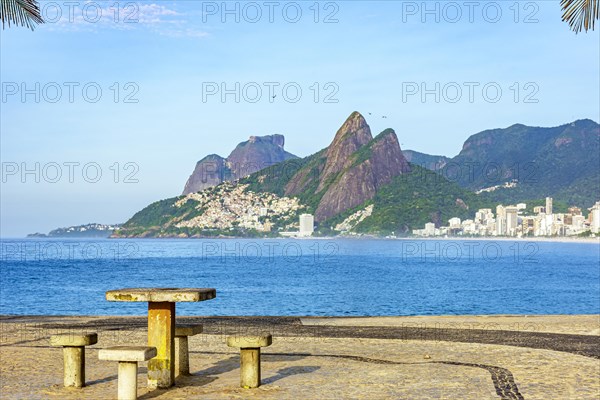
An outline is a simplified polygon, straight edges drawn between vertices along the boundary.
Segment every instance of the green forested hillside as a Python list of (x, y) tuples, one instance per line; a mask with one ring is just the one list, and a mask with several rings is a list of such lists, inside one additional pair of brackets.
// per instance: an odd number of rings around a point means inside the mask
[(553, 197), (558, 200), (589, 207), (600, 199), (600, 125), (591, 120), (587, 119), (551, 128), (531, 127), (519, 124), (503, 129), (487, 130), (471, 136), (465, 143), (461, 152), (449, 161), (441, 173), (466, 188), (476, 190), (501, 185), (506, 182), (515, 182), (517, 187), (498, 191), (496, 195), (508, 202), (516, 202), (531, 198)]

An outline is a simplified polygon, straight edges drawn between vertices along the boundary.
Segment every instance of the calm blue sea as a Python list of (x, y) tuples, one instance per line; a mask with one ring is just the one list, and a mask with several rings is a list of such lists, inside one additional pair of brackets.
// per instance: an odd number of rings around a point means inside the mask
[(108, 303), (103, 296), (106, 290), (130, 287), (212, 287), (217, 289), (217, 299), (198, 303), (178, 303), (177, 308), (179, 315), (323, 315), (360, 316), (460, 314), (579, 314), (600, 313), (600, 246), (596, 243), (561, 243), (514, 241), (439, 240), (294, 240), (290, 239), (238, 240), (63, 240), (1, 240), (0, 297), (0, 314), (109, 315), (146, 315), (146, 303)]

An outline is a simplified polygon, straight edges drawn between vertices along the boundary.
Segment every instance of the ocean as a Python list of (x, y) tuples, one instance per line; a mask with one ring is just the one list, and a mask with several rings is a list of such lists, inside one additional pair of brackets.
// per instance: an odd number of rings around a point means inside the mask
[(147, 303), (107, 302), (104, 295), (107, 290), (132, 287), (209, 287), (217, 289), (216, 299), (198, 303), (177, 303), (177, 315), (393, 316), (413, 315), (524, 314), (585, 314), (600, 313), (600, 245), (596, 243), (567, 243), (518, 240), (304, 239), (148, 239), (131, 240), (1, 239), (0, 314), (37, 315), (147, 315)]

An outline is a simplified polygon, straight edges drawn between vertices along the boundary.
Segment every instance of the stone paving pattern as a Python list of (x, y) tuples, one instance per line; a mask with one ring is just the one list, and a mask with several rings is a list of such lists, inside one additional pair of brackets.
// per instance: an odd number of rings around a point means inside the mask
[[(493, 323), (486, 316), (426, 317), (344, 318), (246, 317), (178, 317), (180, 323), (203, 323), (204, 333), (189, 338), (191, 376), (178, 378), (176, 386), (168, 390), (147, 390), (146, 385), (146, 363), (141, 363), (138, 378), (140, 399), (149, 399), (392, 399), (600, 399), (600, 335), (594, 333), (600, 326), (600, 315), (588, 316), (551, 316), (529, 317), (494, 316)], [(116, 363), (98, 360), (98, 349), (120, 344), (144, 345), (146, 338), (146, 319), (142, 317), (0, 317), (0, 399), (110, 399), (116, 396)], [(86, 349), (86, 386), (83, 390), (62, 388), (62, 351), (49, 346), (48, 339), (51, 334), (93, 332), (98, 332), (98, 343)], [(245, 335), (250, 333), (273, 334), (273, 345), (262, 350), (262, 387), (250, 390), (239, 388), (239, 352), (225, 345), (226, 335)]]

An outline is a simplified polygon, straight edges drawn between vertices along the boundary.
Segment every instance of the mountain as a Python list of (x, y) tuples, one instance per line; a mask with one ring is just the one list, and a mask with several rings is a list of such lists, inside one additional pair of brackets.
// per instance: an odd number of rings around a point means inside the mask
[(278, 235), (278, 230), (298, 230), (299, 215), (307, 209), (297, 199), (281, 197), (269, 192), (255, 192), (248, 190), (248, 184), (225, 182), (199, 192), (159, 201), (151, 204), (138, 212), (124, 224), (122, 228), (114, 233), (112, 237), (204, 237), (227, 236), (263, 236)]
[[(478, 208), (495, 208), (498, 203), (512, 204), (523, 199), (529, 206), (543, 204), (543, 197), (556, 194), (555, 204), (564, 210), (570, 205), (582, 205), (580, 201), (600, 198), (598, 191), (598, 124), (589, 120), (580, 121), (554, 128), (534, 128), (521, 125), (481, 132), (468, 139), (459, 155), (449, 160), (441, 170), (431, 171), (426, 167), (433, 156), (411, 153), (412, 160), (420, 159), (424, 164), (409, 163), (401, 149), (395, 132), (388, 128), (373, 138), (369, 125), (361, 114), (354, 111), (338, 130), (329, 146), (306, 158), (291, 158), (259, 170), (233, 182), (224, 182), (204, 190), (153, 203), (137, 213), (112, 235), (119, 237), (278, 236), (281, 231), (298, 230), (298, 216), (303, 213), (314, 213), (318, 235), (348, 234), (405, 235), (431, 221), (437, 226), (446, 224), (450, 217), (472, 218)], [(214, 155), (208, 160), (227, 174), (242, 175), (232, 161)], [(238, 145), (240, 157), (230, 160), (248, 160), (244, 148), (254, 143)], [(502, 179), (489, 181), (493, 166)], [(471, 174), (462, 174), (460, 167), (471, 167)], [(487, 176), (483, 178), (476, 168), (486, 168)]]
[(308, 211), (314, 213), (320, 234), (335, 234), (345, 231), (370, 234), (407, 234), (411, 229), (422, 226), (427, 222), (433, 222), (439, 226), (454, 216), (465, 218), (471, 215), (478, 207), (491, 206), (485, 198), (461, 187), (456, 183), (445, 179), (442, 175), (408, 162), (401, 151), (396, 134), (392, 129), (386, 129), (374, 138), (367, 123), (358, 112), (351, 115), (337, 132), (330, 146), (304, 159), (290, 160), (263, 170), (241, 180), (252, 192), (269, 192), (277, 195), (298, 198), (301, 204), (306, 206)]
[(411, 150), (403, 150), (403, 154), (409, 163), (418, 165), (424, 168), (434, 171), (438, 171), (442, 169), (450, 160), (450, 158), (444, 156), (432, 155)]
[(264, 136), (250, 136), (249, 140), (238, 144), (227, 158), (214, 154), (209, 155), (198, 161), (193, 172), (187, 180), (182, 194), (188, 194), (197, 192), (210, 187), (216, 186), (222, 182), (235, 180), (249, 175), (266, 167), (290, 159), (298, 157), (284, 150), (284, 136), (276, 134)]
[[(411, 172), (411, 168), (401, 151), (395, 132), (389, 128), (373, 138), (370, 128), (361, 113), (353, 112), (336, 133), (329, 147), (303, 159), (289, 159), (256, 172), (234, 184), (225, 182), (197, 193), (193, 193), (153, 203), (133, 216), (114, 236), (121, 237), (153, 237), (235, 235), (264, 235), (271, 231), (297, 229), (298, 214), (305, 212), (314, 213), (317, 221), (327, 227), (326, 221), (370, 201), (380, 189), (391, 183), (394, 178)], [(233, 172), (233, 167), (227, 166)]]
[(188, 179), (183, 190), (183, 194), (187, 194), (197, 192), (210, 187), (215, 186), (223, 182), (232, 180), (232, 173), (227, 164), (227, 160), (224, 158), (216, 154), (210, 154), (197, 162), (195, 169)]
[(387, 185), (381, 187), (372, 199), (353, 209), (339, 215), (327, 221), (333, 232), (343, 230), (338, 228), (339, 224), (351, 219), (354, 213), (370, 209), (361, 221), (355, 224), (351, 224), (350, 232), (357, 233), (383, 235), (407, 235), (414, 229), (420, 227), (429, 222), (433, 222), (438, 227), (446, 224), (451, 217), (458, 217), (462, 219), (472, 218), (477, 209), (495, 207), (495, 203), (489, 201), (486, 197), (477, 195), (446, 179), (442, 176), (425, 168), (411, 164), (411, 172), (396, 177)]
[(517, 124), (504, 129), (487, 130), (473, 135), (466, 140), (460, 153), (449, 161), (441, 172), (447, 178), (470, 190), (492, 192), (499, 201), (514, 203), (526, 199), (549, 197), (572, 204), (589, 207), (600, 197), (600, 125), (592, 120), (586, 119), (551, 128), (533, 127)]
[(314, 200), (307, 203), (315, 208), (315, 221), (323, 221), (360, 204), (372, 198), (380, 187), (391, 182), (394, 177), (410, 171), (410, 167), (401, 151), (395, 132), (391, 129), (386, 130), (374, 138), (363, 116), (357, 112), (353, 112), (337, 132), (332, 142), (325, 151), (318, 153), (311, 162), (297, 171), (286, 185), (284, 195), (289, 196), (310, 197)]
[(487, 199), (463, 188), (438, 174), (418, 165), (408, 163), (401, 150), (395, 132), (389, 128), (372, 139), (370, 129), (361, 114), (354, 112), (338, 131), (330, 146), (304, 159), (287, 161), (251, 175), (239, 182), (249, 185), (248, 189), (257, 192), (270, 192), (278, 195), (295, 197), (314, 214), (318, 223), (318, 231), (323, 234), (335, 234), (345, 231), (373, 234), (406, 234), (412, 229), (421, 226), (427, 222), (433, 222), (439, 226), (454, 216), (465, 218), (472, 215), (477, 208), (491, 206)]

